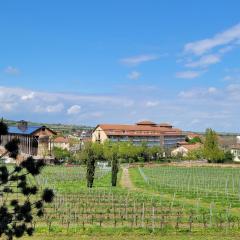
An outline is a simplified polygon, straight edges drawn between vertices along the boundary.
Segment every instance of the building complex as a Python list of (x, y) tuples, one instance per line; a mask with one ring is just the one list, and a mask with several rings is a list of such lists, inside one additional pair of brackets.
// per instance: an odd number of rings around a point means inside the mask
[(135, 145), (139, 145), (144, 142), (149, 146), (160, 146), (170, 148), (176, 147), (178, 142), (185, 141), (185, 135), (181, 129), (175, 128), (170, 124), (164, 123), (159, 124), (149, 121), (142, 121), (132, 125), (107, 124), (97, 125), (92, 134), (92, 142), (98, 142), (102, 143), (107, 140), (114, 142), (131, 142)]

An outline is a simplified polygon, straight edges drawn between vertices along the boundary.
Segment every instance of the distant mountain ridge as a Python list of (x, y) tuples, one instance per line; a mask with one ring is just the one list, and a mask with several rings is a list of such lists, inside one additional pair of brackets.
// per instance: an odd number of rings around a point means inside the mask
[[(54, 130), (65, 131), (82, 130), (88, 129), (90, 130), (94, 128), (90, 126), (80, 125), (69, 124), (53, 123), (49, 123), (35, 122), (27, 121), (29, 125), (35, 125), (33, 126), (43, 125), (48, 127)], [(16, 126), (18, 122), (19, 121), (14, 120), (4, 119), (2, 120), (9, 126)]]

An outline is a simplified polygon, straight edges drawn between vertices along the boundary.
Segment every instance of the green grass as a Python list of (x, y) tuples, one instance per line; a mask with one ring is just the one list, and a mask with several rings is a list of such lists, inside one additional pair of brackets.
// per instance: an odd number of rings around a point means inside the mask
[[(43, 188), (48, 187), (53, 189), (59, 193), (78, 193), (82, 188), (86, 188), (86, 167), (80, 166), (73, 166), (69, 167), (63, 166), (48, 166), (43, 169), (43, 171), (40, 176), (36, 178), (38, 185)], [(110, 172), (102, 169), (96, 168), (94, 185), (95, 187), (106, 186), (110, 186)]]
[[(119, 183), (122, 173), (120, 170), (118, 177), (118, 187), (111, 187), (111, 172), (102, 172), (97, 168), (96, 178), (92, 189), (87, 189), (85, 176), (86, 168), (80, 166), (74, 167), (48, 166), (44, 170), (37, 182), (44, 187), (53, 187), (56, 192), (56, 197), (54, 203), (47, 206), (45, 217), (37, 221), (37, 232), (33, 238), (24, 237), (24, 239), (48, 240), (49, 239), (66, 239), (70, 240), (81, 239), (159, 239), (175, 239), (179, 240), (186, 239), (240, 239), (240, 235), (238, 226), (237, 219), (231, 219), (229, 225), (226, 219), (240, 213), (238, 208), (227, 211), (225, 207), (219, 202), (211, 207), (208, 199), (203, 198), (199, 200), (195, 198), (194, 194), (183, 194), (186, 189), (182, 192), (175, 194), (177, 187), (176, 182), (186, 187), (186, 183), (183, 179), (192, 169), (182, 169), (183, 173), (176, 167), (169, 169), (165, 169), (165, 172), (170, 174), (163, 174), (164, 169), (157, 167), (153, 169), (144, 168), (144, 174), (157, 184), (148, 184), (152, 182), (145, 181), (137, 168), (130, 168), (129, 171), (131, 179), (136, 188), (132, 189), (122, 189)], [(209, 175), (223, 179), (231, 173), (233, 174), (233, 179), (237, 179), (237, 171), (225, 170), (224, 173), (218, 169), (212, 170), (206, 168), (204, 173), (200, 170), (200, 174), (195, 169), (191, 174), (196, 177), (200, 178), (201, 176), (205, 178)], [(193, 220), (191, 232), (189, 232), (189, 217), (193, 214)], [(179, 216), (180, 222), (180, 228), (176, 229), (176, 220)], [(222, 217), (224, 221), (223, 226), (219, 227), (219, 217)], [(207, 224), (205, 229), (202, 218), (205, 213)], [(162, 215), (164, 218), (164, 227), (160, 229)], [(164, 187), (168, 181), (169, 179), (168, 187)], [(209, 185), (210, 189), (215, 185)], [(191, 188), (190, 193), (195, 189)]]
[(202, 167), (186, 167), (164, 166), (160, 167), (150, 168), (139, 168), (139, 171), (146, 184), (145, 183), (145, 187), (150, 188), (158, 192), (162, 193), (173, 194), (191, 199), (200, 199), (206, 202), (211, 203), (217, 204), (223, 206), (240, 207), (240, 179), (239, 175), (240, 173), (239, 169), (230, 168)]
[(132, 240), (137, 240), (141, 239), (146, 240), (159, 240), (157, 239), (166, 240), (217, 240), (221, 239), (230, 240), (238, 240), (240, 237), (240, 233), (232, 231), (228, 232), (223, 231), (195, 232), (174, 232), (170, 233), (162, 232), (156, 231), (158, 232), (152, 232), (145, 229), (135, 229), (133, 230), (129, 228), (123, 229), (107, 228), (109, 229), (98, 228), (89, 228), (84, 230), (80, 230), (75, 233), (73, 229), (68, 232), (64, 231), (60, 232), (58, 231), (49, 233), (44, 231), (35, 233), (33, 237), (24, 237), (23, 240), (31, 240), (29, 239), (36, 240), (67, 240), (65, 239), (72, 240), (102, 240), (100, 239), (109, 240), (115, 239), (118, 240), (123, 240), (127, 239)]

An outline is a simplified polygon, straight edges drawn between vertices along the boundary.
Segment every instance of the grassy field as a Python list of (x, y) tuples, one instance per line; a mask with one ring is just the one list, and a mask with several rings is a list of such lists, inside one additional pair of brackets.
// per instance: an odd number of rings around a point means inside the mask
[(121, 231), (114, 229), (103, 230), (99, 229), (87, 230), (76, 233), (37, 233), (32, 237), (26, 237), (22, 239), (27, 240), (54, 240), (52, 239), (63, 240), (110, 240), (114, 239), (121, 240), (140, 240), (138, 239), (145, 240), (160, 240), (158, 239), (165, 240), (220, 240), (218, 239), (225, 240), (238, 240), (240, 236), (239, 232), (218, 232), (210, 231), (212, 232), (184, 233), (179, 232), (175, 233), (165, 233), (159, 232), (153, 233), (145, 231), (140, 231), (128, 229), (124, 230), (126, 231)]
[(177, 195), (195, 199), (199, 199), (217, 204), (228, 206), (239, 207), (240, 205), (240, 172), (238, 168), (227, 168), (205, 167), (193, 167), (189, 168), (185, 167), (163, 166), (162, 167), (148, 168), (137, 168), (148, 186), (160, 192), (165, 193), (172, 193)]
[(85, 175), (86, 169), (83, 167), (47, 166), (41, 176), (36, 179), (40, 187), (50, 187), (54, 189), (56, 196), (53, 204), (47, 206), (44, 218), (38, 219), (36, 225), (36, 234), (32, 239), (111, 239), (184, 239), (240, 239), (240, 215), (236, 198), (231, 204), (232, 198), (225, 196), (232, 194), (237, 198), (239, 189), (238, 174), (238, 169), (204, 168), (185, 168), (157, 166), (153, 168), (130, 168), (127, 173), (132, 184), (125, 186), (120, 186), (120, 178), (124, 176), (120, 170), (118, 181), (118, 187), (111, 188), (111, 173), (107, 170), (97, 169), (95, 181), (93, 189), (87, 189)]

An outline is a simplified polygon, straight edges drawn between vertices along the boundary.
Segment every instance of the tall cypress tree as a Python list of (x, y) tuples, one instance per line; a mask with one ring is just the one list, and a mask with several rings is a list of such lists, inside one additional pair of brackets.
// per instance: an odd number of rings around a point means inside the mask
[(112, 177), (111, 182), (112, 180), (112, 185), (114, 188), (117, 184), (117, 175), (119, 170), (118, 161), (118, 150), (115, 145), (113, 147), (112, 145), (111, 153), (112, 151), (111, 156), (112, 154)]
[(114, 188), (117, 184), (117, 176), (119, 169), (118, 164), (118, 160), (117, 158), (113, 158), (112, 163), (112, 186), (114, 186)]
[(87, 171), (86, 175), (87, 183), (87, 187), (92, 188), (93, 186), (95, 171), (95, 159), (94, 152), (92, 146), (90, 146), (88, 150), (88, 154), (86, 155), (88, 155), (87, 164)]

